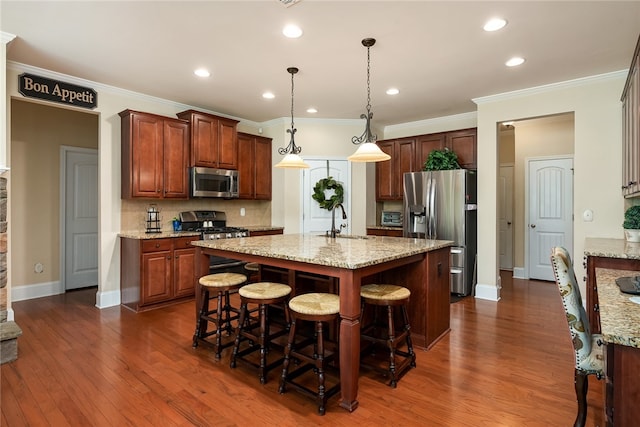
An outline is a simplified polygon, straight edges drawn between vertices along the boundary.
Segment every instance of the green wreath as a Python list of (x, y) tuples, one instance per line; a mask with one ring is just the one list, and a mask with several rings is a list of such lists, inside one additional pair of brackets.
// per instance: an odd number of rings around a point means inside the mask
[[(329, 210), (330, 211), (338, 205), (343, 203), (344, 197), (344, 190), (342, 185), (330, 176), (320, 180), (315, 184), (312, 198), (320, 204), (320, 208)], [(326, 190), (330, 190), (334, 189), (334, 195), (327, 199), (325, 193)]]

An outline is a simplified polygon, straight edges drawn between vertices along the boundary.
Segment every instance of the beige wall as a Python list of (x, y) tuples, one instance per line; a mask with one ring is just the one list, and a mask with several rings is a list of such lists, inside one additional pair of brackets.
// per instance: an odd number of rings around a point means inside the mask
[[(478, 186), (482, 191), (478, 191), (478, 285), (475, 292), (482, 298), (499, 299), (497, 199), (497, 124), (506, 121), (546, 116), (569, 112), (574, 112), (574, 192), (573, 207), (577, 217), (587, 208), (594, 210), (594, 221), (585, 223), (581, 219), (574, 221), (574, 257), (580, 260), (584, 250), (585, 237), (601, 237), (622, 238), (621, 222), (623, 214), (623, 200), (620, 190), (620, 172), (622, 153), (621, 107), (620, 96), (626, 77), (626, 72), (618, 72), (579, 80), (476, 99), (478, 106)], [(584, 276), (582, 265), (579, 261), (575, 265), (577, 278)]]
[[(91, 148), (98, 148), (98, 118), (96, 114), (82, 112), (14, 99), (11, 103), (12, 119), (11, 149), (12, 189), (11, 196), (12, 238), (10, 248), (12, 255), (11, 266), (13, 287), (28, 284), (60, 281), (60, 234), (60, 146)], [(37, 263), (42, 263), (45, 270), (41, 273), (36, 273), (33, 266)]]
[(514, 192), (513, 198), (514, 206), (513, 224), (514, 236), (514, 268), (525, 268), (525, 234), (528, 229), (525, 221), (526, 191), (525, 187), (527, 163), (527, 158), (568, 155), (572, 156), (574, 152), (574, 117), (573, 113), (520, 121), (514, 123), (515, 131)]

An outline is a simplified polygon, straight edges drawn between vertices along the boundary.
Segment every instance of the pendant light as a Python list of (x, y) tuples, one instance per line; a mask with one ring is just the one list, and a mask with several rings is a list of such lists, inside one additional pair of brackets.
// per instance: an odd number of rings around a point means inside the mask
[(309, 168), (310, 166), (302, 160), (298, 154), (302, 151), (301, 147), (296, 146), (294, 138), (296, 131), (294, 124), (294, 75), (299, 71), (298, 68), (290, 67), (286, 69), (291, 75), (291, 129), (287, 129), (287, 133), (291, 133), (291, 138), (287, 147), (278, 149), (278, 154), (286, 156), (274, 167), (281, 168), (287, 168), (296, 169)]
[(352, 143), (356, 145), (361, 144), (355, 153), (348, 157), (348, 160), (354, 162), (376, 162), (389, 160), (391, 157), (380, 149), (376, 144), (377, 136), (371, 132), (371, 120), (374, 114), (371, 112), (370, 93), (370, 47), (374, 45), (376, 40), (372, 38), (366, 38), (362, 40), (362, 45), (367, 48), (367, 97), (366, 114), (361, 114), (360, 118), (366, 120), (365, 130), (361, 136), (356, 136), (352, 137)]

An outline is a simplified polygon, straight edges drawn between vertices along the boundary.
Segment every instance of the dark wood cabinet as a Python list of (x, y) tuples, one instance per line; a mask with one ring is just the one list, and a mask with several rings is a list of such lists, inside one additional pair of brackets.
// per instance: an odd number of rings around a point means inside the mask
[(622, 96), (623, 142), (622, 183), (622, 192), (624, 197), (636, 197), (640, 191), (640, 38), (639, 38), (631, 64), (630, 69)]
[(264, 236), (267, 235), (274, 235), (283, 234), (283, 229), (270, 229), (268, 230), (262, 230), (250, 231), (250, 237)]
[(188, 237), (149, 239), (145, 240), (125, 238), (121, 238), (121, 303), (136, 311), (141, 311), (169, 304), (193, 297), (195, 291), (196, 267), (195, 263), (196, 249), (189, 242), (199, 239), (196, 235)]
[(376, 163), (376, 201), (403, 200), (403, 174), (407, 172), (421, 171), (430, 152), (435, 149), (447, 148), (455, 152), (458, 157), (458, 162), (462, 168), (471, 169), (477, 169), (477, 128), (471, 128), (454, 131), (422, 135), (377, 142), (380, 149), (392, 157), (389, 161)]
[(238, 133), (237, 137), (238, 153), (239, 199), (267, 200), (271, 200), (272, 192), (272, 155), (271, 150), (272, 140), (269, 138), (242, 133)]
[(402, 138), (402, 139), (383, 141), (377, 143), (381, 150), (391, 156), (390, 161), (376, 162), (376, 196), (377, 200), (402, 200), (403, 196), (403, 186), (402, 177), (405, 172), (412, 172), (416, 170), (416, 160), (415, 139), (411, 138)]
[(238, 169), (237, 129), (236, 128), (239, 121), (193, 110), (187, 110), (176, 114), (181, 119), (187, 120), (190, 124), (191, 142), (191, 153), (189, 166), (195, 166), (228, 169)]
[(189, 132), (188, 123), (182, 120), (129, 110), (120, 112), (121, 120), (121, 198), (188, 199), (188, 177), (187, 172), (189, 152)]
[(391, 229), (371, 228), (367, 228), (367, 232), (366, 230), (367, 235), (381, 236), (398, 237), (403, 237), (403, 230), (399, 228), (400, 229)]

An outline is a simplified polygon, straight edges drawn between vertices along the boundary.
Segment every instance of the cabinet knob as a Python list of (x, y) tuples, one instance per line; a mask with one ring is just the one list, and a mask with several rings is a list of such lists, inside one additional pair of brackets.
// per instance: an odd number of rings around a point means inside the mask
[(158, 243), (156, 243), (155, 247), (158, 248), (160, 247), (160, 244)]
[(594, 304), (593, 311), (595, 312), (599, 312), (599, 306), (598, 304)]
[(167, 256), (167, 260), (171, 260), (171, 256), (169, 256), (171, 255)]

